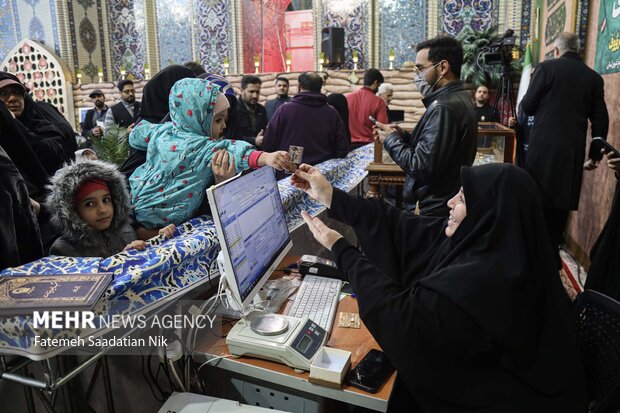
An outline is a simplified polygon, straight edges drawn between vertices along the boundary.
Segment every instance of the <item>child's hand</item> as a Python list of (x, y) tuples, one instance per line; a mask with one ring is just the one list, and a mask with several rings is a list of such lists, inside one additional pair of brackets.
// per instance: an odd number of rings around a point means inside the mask
[(268, 165), (278, 170), (285, 170), (292, 171), (295, 169), (290, 161), (290, 155), (285, 151), (277, 151), (271, 153), (263, 152), (260, 156), (257, 162), (258, 166)]
[(228, 151), (225, 149), (219, 149), (215, 154), (212, 159), (211, 163), (211, 167), (215, 178), (215, 182), (218, 183), (222, 182), (232, 177), (236, 174), (235, 162), (233, 157), (229, 157)]
[(146, 249), (147, 245), (145, 241), (141, 240), (135, 240), (128, 244), (124, 249), (124, 251), (126, 251), (132, 249), (142, 250)]
[(170, 224), (165, 227), (159, 230), (159, 234), (160, 236), (162, 235), (167, 239), (172, 238), (173, 235), (176, 228), (174, 224)]

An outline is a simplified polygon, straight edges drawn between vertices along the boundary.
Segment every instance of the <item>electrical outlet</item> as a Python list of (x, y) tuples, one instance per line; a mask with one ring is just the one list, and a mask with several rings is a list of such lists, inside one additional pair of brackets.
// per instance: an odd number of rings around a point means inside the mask
[(306, 399), (280, 391), (275, 390), (233, 378), (231, 381), (233, 385), (242, 395), (245, 403), (251, 406), (257, 406), (269, 409), (274, 409), (292, 412), (304, 413), (315, 412), (319, 411), (318, 403), (314, 401)]
[(165, 350), (166, 359), (170, 359), (174, 362), (182, 358), (183, 354), (183, 349), (182, 344), (180, 341), (176, 340), (166, 345)]

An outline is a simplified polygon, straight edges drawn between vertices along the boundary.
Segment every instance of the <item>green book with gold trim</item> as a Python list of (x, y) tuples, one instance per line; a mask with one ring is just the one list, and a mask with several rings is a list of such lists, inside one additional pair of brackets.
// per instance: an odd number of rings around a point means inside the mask
[(91, 310), (113, 279), (113, 273), (94, 273), (92, 274), (60, 274), (44, 275), (0, 276), (0, 315), (9, 315), (28, 314), (35, 310)]

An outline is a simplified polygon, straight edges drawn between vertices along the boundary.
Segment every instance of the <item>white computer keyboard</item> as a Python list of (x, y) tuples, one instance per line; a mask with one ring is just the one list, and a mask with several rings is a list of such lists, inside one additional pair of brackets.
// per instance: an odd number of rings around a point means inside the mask
[(302, 283), (299, 288), (293, 304), (288, 313), (289, 316), (300, 318), (306, 316), (319, 325), (329, 334), (334, 320), (338, 303), (342, 281), (336, 279), (306, 275)]

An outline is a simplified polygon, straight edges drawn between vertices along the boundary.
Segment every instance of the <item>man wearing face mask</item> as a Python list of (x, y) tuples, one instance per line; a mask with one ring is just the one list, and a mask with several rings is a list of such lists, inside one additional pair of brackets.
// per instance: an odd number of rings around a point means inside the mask
[(477, 122), (474, 107), (468, 92), (464, 90), (462, 83), (459, 79), (463, 57), (462, 45), (456, 40), (448, 36), (439, 36), (416, 45), (416, 63), (414, 73), (414, 80), (418, 89), (423, 96), (423, 102), (427, 110), (411, 133), (404, 132), (399, 126), (378, 124), (379, 139), (396, 163), (406, 171), (406, 178), (403, 191), (404, 207), (407, 211), (430, 216), (448, 216), (447, 202), (458, 190), (461, 185), (459, 173), (461, 166), (471, 166), (475, 157), (477, 142)]

